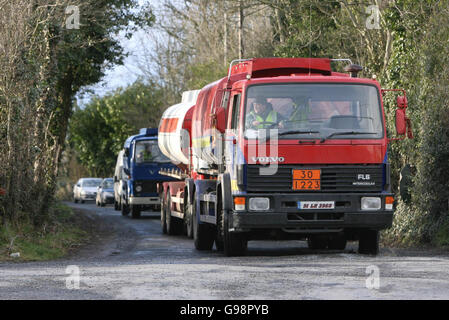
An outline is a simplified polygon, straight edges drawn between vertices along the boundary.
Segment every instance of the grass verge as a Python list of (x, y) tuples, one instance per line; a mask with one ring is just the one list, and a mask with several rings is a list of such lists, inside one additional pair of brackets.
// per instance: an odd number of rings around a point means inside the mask
[[(76, 248), (86, 243), (90, 238), (89, 233), (85, 231), (86, 218), (75, 214), (72, 209), (62, 203), (57, 203), (51, 207), (50, 221), (36, 228), (28, 219), (24, 218), (15, 223), (8, 223), (0, 227), (0, 262), (9, 261), (41, 261), (57, 259), (63, 257)], [(20, 257), (10, 257), (14, 253), (20, 253)]]

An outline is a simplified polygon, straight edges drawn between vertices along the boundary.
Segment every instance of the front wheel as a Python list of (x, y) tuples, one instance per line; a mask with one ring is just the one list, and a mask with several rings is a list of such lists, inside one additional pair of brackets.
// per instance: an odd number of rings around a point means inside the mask
[(375, 230), (364, 230), (360, 232), (359, 239), (359, 246), (358, 251), (360, 254), (364, 254), (377, 255), (379, 251), (379, 231)]
[(326, 236), (320, 235), (311, 235), (307, 240), (308, 244), (308, 248), (312, 250), (322, 250), (327, 248), (328, 244), (328, 240)]
[(129, 213), (129, 208), (122, 200), (121, 203), (121, 212), (122, 216), (127, 216)]
[[(231, 226), (230, 221), (229, 212), (222, 212), (223, 233), (223, 237), (222, 248), (226, 256), (230, 257), (231, 256), (241, 256), (246, 254), (247, 248), (247, 241), (244, 235), (239, 233), (231, 232), (229, 230)], [(221, 249), (220, 246), (221, 245), (218, 241), (217, 249)]]
[(141, 217), (141, 211), (140, 207), (135, 205), (131, 205), (131, 209), (130, 207), (132, 219), (137, 219)]
[(347, 240), (344, 234), (337, 234), (339, 235), (334, 235), (329, 237), (328, 242), (328, 248), (331, 250), (343, 250), (345, 249), (347, 244)]

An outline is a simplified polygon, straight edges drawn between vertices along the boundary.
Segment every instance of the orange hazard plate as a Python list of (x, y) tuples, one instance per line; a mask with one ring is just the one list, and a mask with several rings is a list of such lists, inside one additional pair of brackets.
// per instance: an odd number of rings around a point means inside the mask
[(293, 170), (293, 187), (292, 185), (293, 190), (321, 190), (321, 170)]

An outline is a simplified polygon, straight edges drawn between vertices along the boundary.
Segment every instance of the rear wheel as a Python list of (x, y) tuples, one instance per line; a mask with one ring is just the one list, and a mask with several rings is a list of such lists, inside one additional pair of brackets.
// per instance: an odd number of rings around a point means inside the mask
[(76, 197), (74, 197), (74, 203), (78, 203), (78, 201)]
[(172, 235), (178, 235), (182, 233), (182, 220), (172, 216), (171, 213), (172, 204), (170, 191), (167, 194), (167, 199), (166, 218), (166, 222), (167, 234)]
[(161, 207), (161, 229), (163, 234), (167, 234), (166, 214), (166, 199), (165, 194), (163, 191), (160, 195)]
[(119, 210), (119, 206), (118, 202), (114, 199), (114, 210), (118, 211)]
[(361, 254), (366, 254), (377, 255), (379, 251), (379, 231), (375, 230), (364, 230), (360, 232), (359, 239), (359, 245), (358, 252)]
[(188, 199), (186, 199), (187, 203), (186, 204), (185, 215), (186, 233), (188, 238), (192, 239), (193, 237), (193, 215), (192, 210), (193, 206)]
[(193, 232), (195, 248), (198, 250), (212, 250), (213, 244), (214, 244), (215, 236), (213, 228), (209, 225), (204, 223), (200, 225), (199, 220), (198, 213), (196, 209), (196, 194), (193, 199), (192, 210), (193, 216), (192, 214), (193, 220)]

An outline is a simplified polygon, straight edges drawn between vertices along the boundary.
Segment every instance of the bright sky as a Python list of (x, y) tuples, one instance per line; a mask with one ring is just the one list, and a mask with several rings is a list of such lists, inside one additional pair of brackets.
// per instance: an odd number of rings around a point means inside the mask
[[(131, 39), (126, 39), (122, 34), (118, 37), (123, 47), (129, 55), (124, 61), (124, 64), (116, 66), (111, 69), (107, 70), (105, 76), (100, 83), (86, 88), (94, 93), (85, 93), (77, 96), (78, 105), (83, 105), (89, 102), (92, 96), (95, 95), (103, 96), (108, 93), (120, 87), (125, 87), (133, 83), (138, 77), (143, 75), (136, 62), (144, 53), (144, 49), (142, 46), (142, 40), (146, 36), (145, 31), (142, 30), (134, 34)], [(153, 9), (161, 6), (161, 0), (139, 0), (139, 4), (150, 3)], [(145, 45), (148, 50), (148, 40)]]

